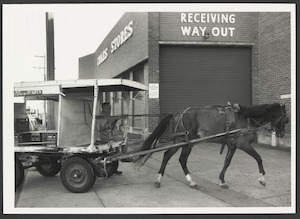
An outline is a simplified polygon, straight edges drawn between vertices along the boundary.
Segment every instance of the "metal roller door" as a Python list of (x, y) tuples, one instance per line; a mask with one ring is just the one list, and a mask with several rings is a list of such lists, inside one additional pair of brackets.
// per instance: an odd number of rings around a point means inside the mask
[(247, 47), (210, 47), (188, 46), (160, 46), (160, 103), (161, 113), (172, 113), (188, 107), (195, 107), (220, 104), (226, 104), (228, 100), (232, 103), (239, 103), (245, 105), (251, 105), (251, 55), (251, 49)]

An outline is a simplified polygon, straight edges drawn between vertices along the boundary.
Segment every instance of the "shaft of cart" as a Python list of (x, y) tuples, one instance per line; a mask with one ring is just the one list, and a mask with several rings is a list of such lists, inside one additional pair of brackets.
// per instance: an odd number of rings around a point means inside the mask
[(241, 131), (243, 129), (237, 129), (230, 131), (204, 137), (191, 140), (186, 142), (182, 142), (170, 145), (170, 143), (160, 144), (161, 145), (157, 148), (152, 149), (143, 151), (136, 152), (132, 152), (125, 154), (118, 155), (120, 154), (118, 154), (107, 157), (106, 157), (104, 162), (111, 162), (124, 159), (132, 158), (138, 156), (145, 155), (145, 154), (157, 152), (169, 149), (175, 147), (180, 147), (185, 146), (191, 144), (197, 143), (209, 140), (214, 138), (221, 137), (225, 135), (233, 134)]

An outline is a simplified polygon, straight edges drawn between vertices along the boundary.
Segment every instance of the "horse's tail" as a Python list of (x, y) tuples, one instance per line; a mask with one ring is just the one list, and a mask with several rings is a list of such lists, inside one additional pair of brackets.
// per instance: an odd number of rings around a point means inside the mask
[(222, 145), (220, 150), (220, 154), (222, 154), (226, 143), (225, 140), (223, 140)]
[[(156, 147), (156, 144), (159, 139), (167, 130), (168, 129), (170, 120), (173, 118), (173, 115), (171, 114), (163, 118), (152, 133), (149, 135), (142, 145), (140, 151), (144, 151), (150, 149), (152, 149)], [(144, 165), (152, 153), (147, 153), (149, 154), (142, 155), (137, 157), (133, 162), (135, 167), (139, 169), (140, 168)]]

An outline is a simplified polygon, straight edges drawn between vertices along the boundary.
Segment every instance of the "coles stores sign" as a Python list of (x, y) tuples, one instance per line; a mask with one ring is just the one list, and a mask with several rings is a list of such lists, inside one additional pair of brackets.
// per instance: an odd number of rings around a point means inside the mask
[[(131, 37), (133, 33), (133, 21), (130, 21), (118, 35), (111, 41), (110, 46), (110, 53), (113, 53)], [(109, 50), (108, 48), (105, 48), (102, 52), (97, 58), (97, 66), (101, 65), (104, 61), (108, 58)]]

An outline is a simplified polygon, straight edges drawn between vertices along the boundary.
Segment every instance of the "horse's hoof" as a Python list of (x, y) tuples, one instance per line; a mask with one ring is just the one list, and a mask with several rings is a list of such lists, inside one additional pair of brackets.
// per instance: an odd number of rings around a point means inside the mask
[(189, 186), (193, 189), (197, 189), (198, 187), (196, 183), (195, 185), (191, 185)]
[(226, 189), (228, 189), (229, 188), (227, 184), (226, 183), (222, 183), (220, 184), (221, 188)]
[(155, 184), (155, 188), (160, 188), (161, 183), (156, 181)]
[(266, 184), (265, 177), (263, 176), (262, 175), (259, 179), (260, 184), (264, 186), (265, 188)]
[(264, 181), (259, 180), (260, 184), (264, 186), (265, 187), (266, 186), (266, 182)]

